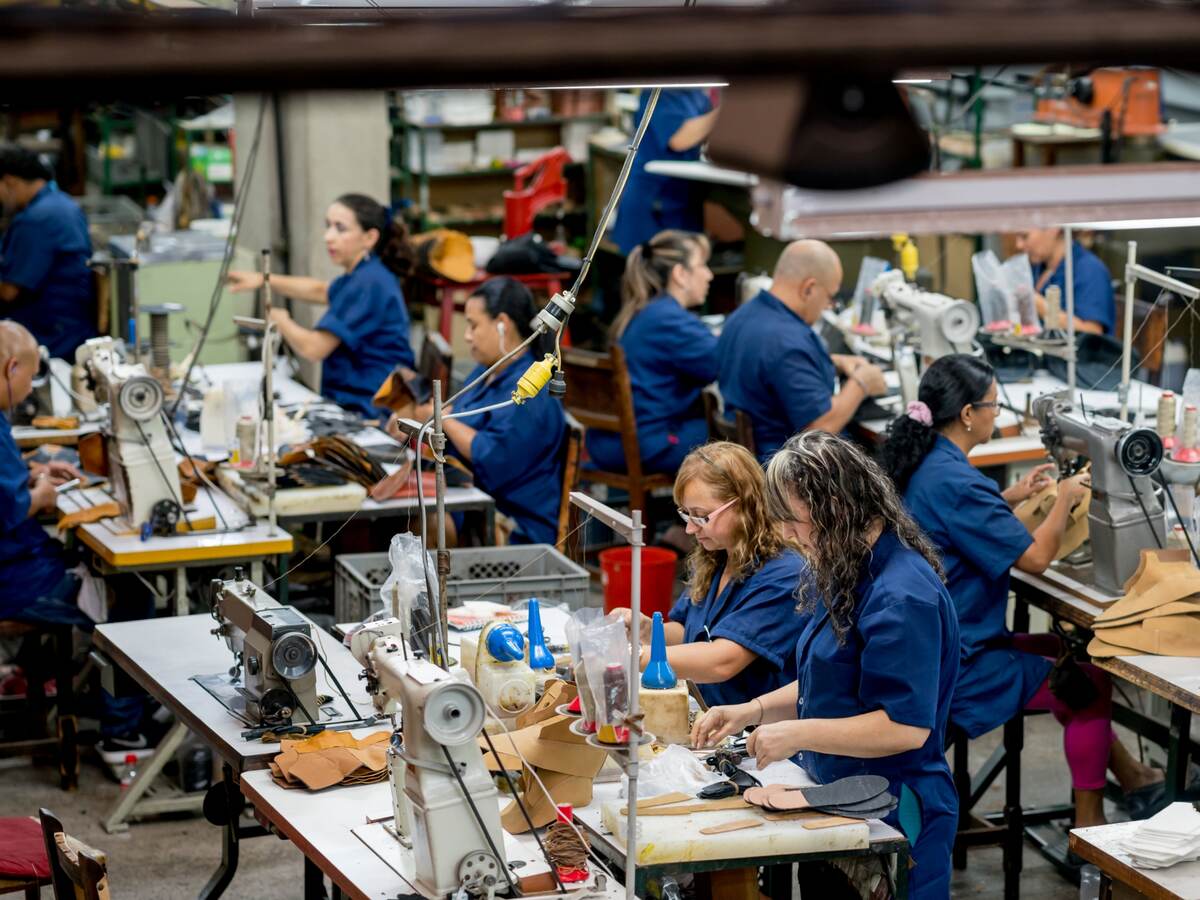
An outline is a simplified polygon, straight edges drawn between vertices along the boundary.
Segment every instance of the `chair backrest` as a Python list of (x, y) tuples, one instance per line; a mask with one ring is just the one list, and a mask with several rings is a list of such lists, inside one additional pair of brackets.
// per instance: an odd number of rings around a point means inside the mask
[(742, 410), (735, 411), (732, 420), (727, 416), (719, 389), (716, 384), (709, 384), (702, 392), (709, 439), (733, 442), (742, 446), (756, 456), (756, 451), (751, 418)]
[(453, 357), (453, 353), (450, 343), (437, 331), (429, 331), (425, 335), (417, 362), (417, 371), (431, 381), (441, 379), (443, 387), (443, 396), (449, 396)]
[(39, 811), (55, 900), (111, 900), (104, 855), (64, 834), (61, 822), (51, 813), (44, 808)]
[(640, 478), (642, 473), (633, 403), (632, 390), (623, 350), (615, 343), (607, 354), (572, 348), (562, 348), (563, 373), (567, 386), (564, 408), (586, 429), (613, 432), (620, 435), (626, 460), (626, 471), (631, 478)]
[(566, 416), (567, 428), (566, 440), (564, 442), (564, 459), (563, 478), (555, 549), (573, 559), (569, 547), (578, 544), (568, 539), (574, 528), (574, 508), (569, 500), (569, 494), (579, 486), (585, 428), (569, 412)]

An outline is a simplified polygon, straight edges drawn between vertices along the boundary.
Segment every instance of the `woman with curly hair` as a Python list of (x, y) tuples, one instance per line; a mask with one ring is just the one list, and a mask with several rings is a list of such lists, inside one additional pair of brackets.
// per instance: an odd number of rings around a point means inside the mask
[[(790, 658), (806, 618), (796, 613), (794, 595), (805, 565), (801, 555), (789, 547), (767, 515), (763, 473), (753, 455), (739, 445), (721, 441), (696, 448), (683, 460), (674, 485), (674, 495), (687, 531), (698, 541), (690, 556), (688, 585), (671, 610), (665, 628), (668, 660), (677, 676), (694, 681), (708, 704), (740, 703), (779, 687), (790, 680)], [(641, 625), (644, 644), (642, 666), (647, 663), (650, 620), (643, 615)]]
[(692, 744), (703, 747), (754, 724), (746, 749), (762, 765), (792, 757), (815, 779), (824, 784), (850, 775), (873, 774), (887, 777), (900, 806), (884, 819), (909, 837), (915, 866), (909, 873), (909, 896), (921, 900), (949, 897), (951, 851), (957, 825), (957, 797), (944, 753), (945, 729), (958, 670), (959, 636), (955, 610), (942, 582), (936, 551), (903, 509), (893, 486), (881, 468), (853, 445), (826, 432), (806, 432), (792, 437), (770, 461), (765, 479), (769, 513), (802, 548), (809, 566), (799, 588), (799, 608), (812, 616), (795, 649), (797, 681), (745, 704), (712, 708), (695, 724)]

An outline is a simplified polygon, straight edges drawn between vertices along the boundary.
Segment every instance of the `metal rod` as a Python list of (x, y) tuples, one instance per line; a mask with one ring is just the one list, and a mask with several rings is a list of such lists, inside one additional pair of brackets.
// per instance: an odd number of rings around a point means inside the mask
[(1120, 402), (1119, 418), (1128, 423), (1128, 402), (1131, 371), (1131, 357), (1136, 279), (1135, 270), (1137, 251), (1137, 242), (1129, 241), (1127, 247), (1127, 264), (1125, 274), (1125, 302), (1122, 344), (1122, 375), (1118, 395)]
[(628, 541), (632, 542), (634, 527), (633, 519), (616, 511), (585, 493), (576, 491), (569, 493), (569, 501), (586, 512), (591, 516), (607, 525)]
[(1127, 281), (1130, 277), (1147, 282), (1190, 300), (1200, 299), (1200, 288), (1183, 282), (1131, 261), (1127, 266), (1126, 275)]
[(626, 865), (625, 878), (626, 900), (635, 900), (637, 845), (636, 835), (638, 791), (638, 758), (640, 739), (640, 728), (631, 727), (636, 723), (639, 708), (640, 664), (640, 632), (641, 600), (641, 571), (643, 539), (642, 510), (631, 510), (632, 531), (630, 537), (632, 552), (631, 575), (632, 579), (630, 644), (631, 658), (628, 679), (629, 710), (628, 715), (631, 726), (628, 730), (628, 758), (626, 770), (628, 781), (628, 810), (626, 844)]
[[(432, 385), (434, 426), (432, 435), (435, 463), (435, 482), (437, 545), (436, 558), (439, 620), (437, 624), (440, 634), (440, 643), (443, 648), (448, 648), (447, 587), (449, 572), (449, 554), (446, 546), (445, 503), (446, 488), (444, 466), (444, 455), (446, 440), (443, 429), (442, 384), (440, 380), (435, 380)], [(442, 660), (442, 665), (449, 666), (449, 659)]]
[(1070, 226), (1066, 226), (1063, 230), (1065, 249), (1064, 267), (1065, 265), (1064, 282), (1067, 312), (1067, 319), (1068, 355), (1067, 359), (1068, 371), (1068, 388), (1070, 395), (1074, 396), (1076, 389), (1076, 365), (1077, 353), (1075, 323), (1075, 302), (1073, 280), (1073, 241), (1072, 230)]
[(276, 485), (277, 481), (276, 464), (276, 446), (273, 371), (275, 362), (274, 339), (277, 335), (278, 331), (271, 318), (273, 295), (270, 283), (271, 253), (269, 249), (262, 249), (264, 281), (264, 317), (266, 321), (263, 350), (264, 380), (264, 415), (266, 419), (267, 433), (268, 519), (269, 534), (273, 537), (277, 532)]

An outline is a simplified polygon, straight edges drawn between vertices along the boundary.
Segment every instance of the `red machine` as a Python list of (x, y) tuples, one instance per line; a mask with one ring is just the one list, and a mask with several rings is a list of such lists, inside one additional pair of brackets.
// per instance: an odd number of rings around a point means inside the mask
[(558, 147), (514, 171), (514, 189), (503, 193), (505, 206), (504, 225), (504, 237), (509, 240), (533, 230), (534, 218), (540, 211), (553, 204), (562, 202), (566, 196), (567, 185), (563, 175), (563, 167), (572, 160), (566, 150)]
[(1083, 77), (1068, 79), (1065, 74), (1050, 75), (1041, 84), (1034, 119), (1041, 122), (1066, 124), (1086, 128), (1100, 128), (1105, 112), (1110, 114), (1113, 137), (1157, 135), (1163, 131), (1161, 107), (1161, 81), (1159, 69), (1149, 68), (1099, 68)]

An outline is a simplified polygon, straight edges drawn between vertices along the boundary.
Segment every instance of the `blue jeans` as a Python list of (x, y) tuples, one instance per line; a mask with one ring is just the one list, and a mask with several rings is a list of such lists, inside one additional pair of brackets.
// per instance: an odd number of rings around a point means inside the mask
[[(78, 606), (76, 602), (81, 582), (74, 572), (64, 572), (62, 578), (54, 588), (13, 615), (13, 620), (39, 625), (57, 626), (70, 625), (90, 634), (96, 625)], [(107, 737), (135, 732), (139, 729), (145, 709), (146, 697), (145, 692), (122, 673), (118, 673), (116, 684), (120, 697), (101, 690), (99, 715), (102, 736)], [(153, 598), (139, 591), (130, 593), (136, 600), (125, 599), (110, 610), (109, 621), (130, 621), (154, 617)], [(17, 658), (24, 668), (29, 669), (30, 654), (38, 652), (36, 646), (23, 646)]]

